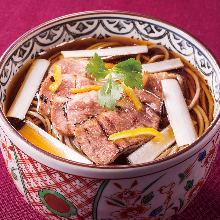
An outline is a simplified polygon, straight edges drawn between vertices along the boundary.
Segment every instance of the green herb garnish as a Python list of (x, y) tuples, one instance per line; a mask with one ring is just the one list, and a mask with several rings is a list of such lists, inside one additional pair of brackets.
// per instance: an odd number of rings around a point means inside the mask
[(100, 105), (108, 108), (112, 110), (114, 109), (117, 101), (118, 100), (121, 98), (123, 91), (121, 85), (113, 80), (111, 74), (108, 79), (105, 83), (101, 89), (98, 94), (98, 101)]
[(102, 87), (98, 94), (98, 101), (100, 105), (106, 107), (110, 109), (114, 109), (117, 101), (121, 98), (123, 91), (123, 89), (118, 81), (113, 80), (113, 79), (112, 75), (116, 76), (116, 79), (124, 82), (125, 85), (132, 88), (137, 88), (139, 89), (143, 87), (142, 78), (142, 67), (140, 62), (135, 60), (136, 59), (131, 58), (125, 61), (120, 62), (113, 67), (113, 68), (109, 70), (106, 68), (104, 63), (102, 59), (96, 53), (90, 60), (89, 64), (87, 64), (86, 68), (87, 72), (91, 74), (97, 81), (106, 78), (108, 79)]
[(105, 78), (105, 77), (108, 73), (108, 72), (107, 68), (106, 68), (104, 63), (101, 58), (101, 56), (100, 58), (96, 52), (95, 54), (90, 60), (89, 64), (87, 64), (86, 69), (86, 71), (92, 75), (93, 76), (94, 76), (97, 81), (101, 79)]
[(142, 71), (142, 67), (140, 62), (132, 58), (129, 59), (121, 62), (115, 65), (112, 71), (116, 73), (118, 73), (118, 78), (125, 83), (125, 85), (130, 87), (132, 88), (136, 88), (141, 89), (143, 85), (142, 82), (142, 74), (141, 76)]

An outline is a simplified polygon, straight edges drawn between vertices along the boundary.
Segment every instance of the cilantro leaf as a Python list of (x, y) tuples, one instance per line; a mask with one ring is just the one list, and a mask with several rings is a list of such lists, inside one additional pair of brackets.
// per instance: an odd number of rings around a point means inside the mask
[(104, 63), (100, 56), (99, 57), (97, 53), (96, 52), (92, 58), (91, 58), (89, 63), (88, 63), (86, 67), (86, 71), (92, 75), (93, 76), (94, 76), (97, 81), (105, 77), (108, 73), (108, 72), (107, 68), (106, 68)]
[(93, 57), (90, 60), (89, 64), (87, 64), (86, 68), (87, 72), (91, 74), (97, 81), (104, 78), (107, 80), (103, 86), (102, 87), (98, 94), (98, 101), (101, 106), (106, 107), (112, 110), (115, 108), (116, 103), (121, 97), (123, 92), (123, 88), (122, 87), (119, 83), (112, 79), (113, 75), (117, 74), (116, 79), (117, 79), (121, 80), (125, 85), (130, 87), (133, 88), (137, 88), (139, 89), (143, 87), (142, 78), (142, 67), (140, 62), (135, 60), (136, 59), (131, 58), (125, 61), (121, 62), (117, 64), (110, 70), (107, 69), (102, 59), (98, 55), (96, 52)]
[(114, 109), (117, 101), (118, 100), (121, 98), (123, 91), (123, 90), (119, 83), (116, 82), (112, 80), (112, 76), (110, 75), (108, 79), (101, 89), (98, 94), (98, 101), (101, 106), (106, 107), (112, 110)]
[(143, 87), (142, 78), (142, 67), (140, 62), (132, 58), (129, 59), (121, 62), (115, 65), (112, 71), (118, 74), (118, 78), (126, 84), (124, 85), (126, 85), (132, 88), (136, 88), (140, 89)]

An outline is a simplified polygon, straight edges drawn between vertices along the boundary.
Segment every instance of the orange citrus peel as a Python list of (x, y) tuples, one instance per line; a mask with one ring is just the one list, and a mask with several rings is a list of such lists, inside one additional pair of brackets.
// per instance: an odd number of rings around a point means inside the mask
[(105, 67), (108, 69), (112, 69), (115, 65), (112, 63), (105, 63)]
[(49, 87), (49, 90), (54, 93), (58, 89), (62, 82), (62, 71), (61, 66), (60, 66), (56, 64), (53, 67), (54, 74), (53, 72), (53, 74), (54, 82), (51, 83)]
[(93, 90), (97, 90), (96, 91), (101, 89), (101, 86), (97, 85), (92, 85), (90, 86), (86, 86), (79, 88), (72, 88), (70, 89), (71, 93), (75, 94), (80, 93), (88, 92)]
[(26, 124), (19, 130), (19, 133), (30, 142), (34, 145), (35, 145), (41, 149), (46, 151), (54, 155), (59, 156), (65, 158), (64, 152), (63, 152), (59, 149), (56, 148), (53, 144), (43, 137), (33, 128)]
[(139, 128), (134, 129), (130, 130), (126, 130), (119, 132), (113, 134), (109, 136), (108, 140), (113, 141), (117, 141), (115, 140), (126, 138), (130, 138), (140, 136), (154, 136), (159, 138), (163, 137), (162, 136), (161, 132), (157, 131), (156, 129), (152, 128), (139, 127)]
[(132, 102), (134, 106), (137, 111), (141, 111), (142, 109), (142, 105), (139, 99), (136, 95), (134, 91), (131, 87), (126, 86), (122, 81), (121, 84), (125, 92)]

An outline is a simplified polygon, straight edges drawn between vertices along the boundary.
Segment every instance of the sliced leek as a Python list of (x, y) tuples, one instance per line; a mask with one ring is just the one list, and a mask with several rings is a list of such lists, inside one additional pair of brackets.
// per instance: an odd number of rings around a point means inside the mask
[(64, 58), (85, 57), (90, 57), (94, 56), (95, 53), (102, 57), (113, 56), (130, 55), (142, 53), (147, 53), (148, 51), (148, 47), (146, 46), (125, 46), (123, 47), (118, 47), (101, 49), (83, 50), (65, 51), (61, 51), (61, 55), (62, 54)]
[(169, 121), (174, 133), (175, 138), (178, 146), (188, 145), (193, 143), (197, 138), (197, 136), (191, 117), (181, 89), (179, 84), (177, 80), (173, 79), (166, 79), (161, 81), (162, 85), (162, 89), (163, 93), (165, 106), (167, 111)]
[(171, 59), (157, 62), (146, 64), (142, 64), (142, 72), (147, 72), (151, 73), (162, 72), (171, 70), (175, 69), (182, 68), (184, 65), (180, 59), (181, 58), (173, 58), (175, 59)]
[(172, 128), (169, 126), (160, 132), (161, 134), (159, 141), (157, 137), (154, 138), (150, 140), (150, 141), (143, 145), (135, 151), (128, 156), (128, 160), (129, 160), (131, 164), (136, 164), (149, 162), (154, 160), (165, 150), (173, 144), (175, 143), (175, 138), (173, 134)]
[(25, 125), (19, 130), (19, 133), (25, 138), (33, 144), (40, 148), (54, 155), (58, 156), (77, 162), (89, 164), (93, 163), (84, 156), (77, 151), (71, 148), (70, 148), (49, 134), (45, 131), (40, 128), (36, 125), (29, 121), (27, 121)]
[(24, 119), (26, 114), (37, 91), (40, 85), (49, 65), (50, 64), (48, 60), (42, 59), (36, 59), (33, 63), (28, 71), (24, 80), (7, 114), (7, 117), (11, 117), (16, 118), (22, 120)]

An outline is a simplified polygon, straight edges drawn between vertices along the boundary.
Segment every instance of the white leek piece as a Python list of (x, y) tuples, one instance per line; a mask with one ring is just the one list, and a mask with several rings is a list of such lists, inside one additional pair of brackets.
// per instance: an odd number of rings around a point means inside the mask
[[(25, 126), (30, 126), (36, 133), (36, 134), (40, 136), (39, 138), (43, 138), (42, 139), (47, 141), (52, 149), (50, 150), (56, 153), (58, 155), (60, 155), (66, 159), (68, 159), (77, 162), (88, 164), (92, 164), (93, 163), (84, 156), (77, 151), (71, 148), (64, 144), (60, 141), (55, 138), (51, 135), (49, 134), (45, 131), (40, 128), (36, 125), (29, 121), (27, 121)], [(37, 146), (42, 149), (43, 149), (44, 146), (40, 146), (44, 141), (39, 144), (36, 142), (36, 146)], [(20, 132), (20, 133), (24, 135), (25, 138), (24, 132), (21, 132), (22, 131), (22, 127)], [(37, 138), (38, 137), (31, 137), (34, 139), (35, 142)], [(48, 146), (48, 144), (46, 143), (44, 144)], [(55, 152), (60, 152), (60, 154), (59, 154)], [(32, 142), (32, 140), (28, 140), (31, 142)], [(47, 150), (48, 152), (50, 151), (48, 150)]]
[(143, 64), (142, 67), (142, 72), (144, 72), (146, 71), (150, 73), (153, 73), (167, 71), (175, 69), (182, 68), (184, 65), (180, 59), (181, 58), (173, 58), (175, 59), (171, 59), (157, 62), (147, 64)]
[(61, 53), (64, 57), (64, 58), (83, 57), (92, 57), (96, 52), (99, 56), (103, 57), (112, 56), (129, 55), (143, 53), (147, 53), (148, 51), (148, 47), (146, 46), (125, 46), (123, 47), (118, 47), (101, 49), (85, 50), (66, 51), (61, 51)]
[(128, 160), (129, 160), (131, 164), (136, 164), (149, 162), (154, 160), (165, 150), (173, 144), (175, 143), (175, 138), (173, 134), (172, 128), (169, 126), (163, 130), (161, 131), (162, 137), (159, 139), (156, 137), (150, 140), (150, 141), (143, 145), (135, 151), (128, 156)]
[(173, 131), (178, 146), (188, 145), (193, 143), (197, 138), (196, 132), (191, 119), (190, 114), (179, 84), (177, 80), (173, 79), (166, 79), (161, 81), (165, 105), (167, 112), (169, 121)]
[(48, 60), (42, 59), (36, 59), (33, 63), (29, 69), (23, 82), (11, 106), (7, 114), (7, 117), (12, 117), (17, 118), (22, 120), (24, 119), (26, 114), (37, 91), (40, 85), (45, 74), (50, 63)]

